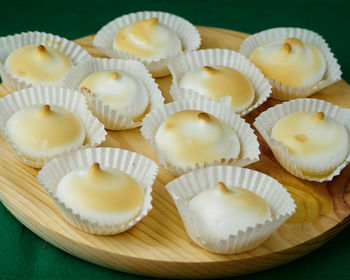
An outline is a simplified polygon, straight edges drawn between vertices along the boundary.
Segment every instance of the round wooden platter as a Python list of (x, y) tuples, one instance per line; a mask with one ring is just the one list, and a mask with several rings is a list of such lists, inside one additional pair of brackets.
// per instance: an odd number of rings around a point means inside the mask
[[(263, 244), (257, 248), (248, 252), (234, 255), (222, 255), (210, 253), (200, 248), (191, 241), (187, 235), (174, 203), (164, 187), (169, 182), (174, 179), (173, 175), (161, 168), (154, 185), (153, 198), (153, 208), (147, 217), (125, 233), (113, 236), (96, 236), (79, 231), (64, 220), (54, 203), (36, 179), (38, 170), (24, 165), (9, 147), (4, 138), (0, 137), (0, 197), (2, 202), (14, 216), (32, 231), (50, 243), (67, 252), (82, 259), (107, 267), (136, 274), (164, 277), (205, 278), (230, 276), (249, 273), (271, 268), (293, 260), (306, 254), (317, 248), (334, 236), (347, 225), (350, 219), (350, 167), (345, 168), (341, 174), (328, 183), (314, 183), (301, 180), (288, 173), (275, 160), (269, 148), (258, 134), (261, 151), (260, 161), (247, 167), (265, 173), (275, 178), (286, 187), (296, 201), (297, 212), (286, 222)], [(157, 156), (150, 146), (143, 138), (137, 128), (132, 130), (108, 132), (107, 140), (101, 145), (122, 148), (137, 152), (157, 161)], [(237, 50), (247, 34), (221, 29), (205, 27), (197, 27), (203, 40), (201, 48), (225, 48)], [(338, 105), (350, 107), (350, 86), (342, 80), (312, 96)], [(88, 36), (75, 41), (88, 50), (93, 56), (104, 57), (104, 55), (92, 47), (93, 36)], [(270, 100), (244, 118), (251, 124), (258, 115), (269, 107), (275, 105), (278, 101)], [(168, 103), (171, 100), (168, 93), (171, 81), (171, 76), (156, 80)], [(0, 89), (0, 97), (8, 94), (3, 85)]]

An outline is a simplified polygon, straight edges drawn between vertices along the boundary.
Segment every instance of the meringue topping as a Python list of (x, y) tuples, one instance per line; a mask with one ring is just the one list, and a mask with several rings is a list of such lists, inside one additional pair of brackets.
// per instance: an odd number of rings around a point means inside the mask
[(255, 91), (253, 85), (246, 76), (237, 70), (226, 66), (204, 66), (188, 72), (179, 80), (179, 87), (196, 91), (198, 93), (216, 101), (225, 96), (231, 97), (231, 102), (230, 104), (232, 108), (239, 112), (249, 107), (253, 103), (255, 96)]
[(286, 86), (295, 87), (302, 87), (311, 86), (319, 82), (324, 76), (326, 69), (326, 62), (324, 56), (318, 48), (307, 42), (304, 42), (296, 38), (286, 38), (288, 39), (269, 42), (260, 46), (253, 51), (250, 56), (250, 60), (258, 67), (259, 67), (266, 76), (271, 79), (281, 83)]
[(27, 45), (12, 52), (5, 61), (5, 66), (9, 72), (21, 79), (30, 82), (47, 84), (48, 85), (63, 79), (63, 78), (72, 66), (70, 59), (65, 54), (54, 48), (43, 46), (45, 45)]

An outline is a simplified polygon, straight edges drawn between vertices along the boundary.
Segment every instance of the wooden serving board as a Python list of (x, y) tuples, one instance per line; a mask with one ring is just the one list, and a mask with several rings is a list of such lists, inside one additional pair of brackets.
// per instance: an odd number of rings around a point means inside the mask
[[(64, 220), (54, 203), (36, 179), (38, 170), (25, 166), (11, 150), (5, 140), (0, 136), (0, 199), (10, 212), (29, 229), (50, 243), (67, 252), (82, 259), (107, 267), (136, 274), (164, 277), (191, 277), (202, 278), (230, 276), (254, 272), (277, 266), (295, 259), (308, 253), (322, 245), (345, 227), (350, 220), (350, 166), (344, 169), (341, 174), (328, 183), (314, 183), (301, 180), (288, 173), (275, 160), (269, 148), (258, 134), (261, 152), (260, 161), (249, 166), (249, 168), (265, 173), (275, 178), (286, 187), (296, 201), (297, 212), (273, 234), (263, 245), (249, 252), (233, 255), (222, 255), (210, 253), (200, 248), (191, 241), (187, 235), (174, 203), (164, 186), (175, 177), (161, 167), (154, 185), (153, 198), (153, 210), (138, 224), (126, 232), (115, 236), (95, 236), (79, 231)], [(157, 156), (150, 146), (143, 138), (137, 128), (124, 131), (109, 131), (106, 142), (101, 145), (121, 148), (137, 152), (157, 161)], [(201, 48), (225, 48), (237, 50), (247, 34), (221, 29), (205, 27), (198, 27), (203, 41)], [(343, 80), (317, 93), (312, 97), (322, 99), (341, 106), (350, 107), (350, 86)], [(88, 36), (75, 41), (88, 50), (93, 56), (104, 57), (101, 53), (92, 47), (93, 36)], [(278, 103), (271, 99), (244, 118), (251, 124), (259, 113)], [(168, 93), (172, 77), (166, 77), (157, 80), (167, 102), (171, 100)], [(0, 97), (8, 94), (5, 88), (0, 87)]]

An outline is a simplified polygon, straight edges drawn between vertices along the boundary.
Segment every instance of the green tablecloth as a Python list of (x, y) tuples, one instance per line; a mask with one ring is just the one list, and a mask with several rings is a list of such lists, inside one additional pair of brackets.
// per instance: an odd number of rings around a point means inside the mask
[[(76, 2), (72, 1), (38, 1), (34, 3), (30, 1), (5, 0), (1, 2), (0, 36), (8, 35), (24, 31), (35, 30), (48, 32), (72, 39), (95, 33), (106, 23), (123, 14), (135, 11), (150, 10), (162, 10), (182, 16), (196, 25), (205, 25), (237, 30), (249, 33), (254, 33), (268, 28), (281, 26), (304, 27), (315, 31), (322, 35), (327, 41), (341, 64), (344, 79), (350, 81), (349, 31), (350, 25), (349, 9), (350, 5), (343, 1), (308, 1), (304, 0), (282, 1), (269, 0), (261, 1), (227, 1), (221, 0), (207, 1), (195, 0), (189, 1), (181, 0), (173, 1), (151, 0), (105, 1), (106, 0)], [(8, 212), (0, 202), (0, 279), (140, 279), (140, 277), (106, 269), (86, 262), (76, 258), (52, 246), (35, 235), (22, 225)], [(350, 279), (350, 227), (345, 230), (318, 250), (298, 260), (275, 269), (237, 278), (241, 279), (273, 279), (277, 278), (290, 279)]]

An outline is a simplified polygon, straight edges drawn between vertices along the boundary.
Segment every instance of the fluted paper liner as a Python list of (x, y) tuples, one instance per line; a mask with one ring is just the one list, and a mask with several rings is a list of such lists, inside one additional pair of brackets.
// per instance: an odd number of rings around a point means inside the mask
[[(4, 37), (0, 37), (0, 74), (3, 82), (9, 91), (14, 91), (30, 87), (44, 85), (37, 82), (33, 84), (27, 81), (20, 80), (5, 69), (5, 59), (14, 51), (19, 48), (32, 44), (40, 44), (57, 49), (69, 57), (73, 66), (87, 58), (90, 57), (89, 53), (81, 47), (73, 42), (59, 36), (47, 33), (35, 31), (36, 32), (27, 32)], [(57, 86), (63, 86), (63, 79), (52, 85)]]
[[(159, 164), (161, 165), (175, 175), (180, 175), (199, 168), (215, 165), (233, 165), (243, 167), (259, 160), (259, 144), (252, 128), (237, 114), (227, 106), (216, 102), (202, 99), (193, 99), (191, 100), (178, 100), (159, 107), (152, 111), (144, 118), (141, 130), (143, 136), (151, 145), (157, 153), (159, 160)], [(170, 115), (183, 110), (199, 110), (210, 114), (229, 125), (236, 133), (240, 142), (240, 154), (237, 158), (229, 157), (209, 162), (198, 164), (193, 168), (189, 166), (184, 168), (169, 165), (158, 150), (155, 141), (155, 135), (158, 128)]]
[[(174, 100), (185, 99), (205, 98), (209, 99), (211, 98), (206, 97), (191, 89), (180, 88), (178, 84), (181, 78), (188, 72), (203, 66), (210, 66), (219, 65), (233, 68), (239, 71), (247, 77), (254, 87), (255, 93), (255, 98), (251, 106), (239, 113), (244, 116), (265, 102), (271, 93), (271, 86), (261, 71), (244, 56), (232, 50), (220, 49), (205, 49), (203, 50), (195, 51), (185, 54), (179, 56), (169, 62), (168, 66), (173, 78), (170, 93)], [(218, 102), (226, 105), (230, 107), (231, 97), (227, 96), (223, 96)]]
[[(285, 116), (294, 112), (310, 111), (311, 112), (322, 112), (327, 116), (331, 117), (346, 127), (349, 133), (350, 131), (350, 110), (332, 104), (321, 100), (309, 98), (299, 99), (288, 101), (270, 108), (258, 116), (255, 121), (254, 125), (271, 149), (275, 157), (282, 166), (288, 171), (295, 176), (305, 180), (320, 182), (329, 181), (333, 179), (333, 177), (339, 175), (342, 170), (350, 161), (350, 153), (347, 157), (345, 161), (341, 164), (330, 174), (324, 177), (313, 177), (303, 174), (302, 170), (297, 167), (288, 151), (288, 148), (278, 141), (271, 138), (272, 129), (279, 120)], [(311, 166), (310, 167), (310, 171), (314, 172), (318, 170)], [(331, 166), (327, 161), (323, 167)]]
[[(227, 254), (239, 253), (253, 249), (261, 244), (288, 218), (295, 212), (296, 206), (291, 196), (283, 186), (277, 181), (271, 177), (259, 172), (244, 168), (229, 166), (213, 166), (188, 173), (172, 181), (165, 186), (172, 197), (176, 205), (185, 226), (186, 231), (190, 237), (196, 244), (205, 249), (214, 253)], [(272, 218), (266, 219), (264, 223), (258, 224), (253, 227), (243, 228), (235, 234), (230, 234), (226, 240), (212, 240), (200, 235), (196, 225), (196, 221), (192, 215), (189, 206), (189, 201), (198, 194), (209, 188), (214, 188), (220, 180), (229, 188), (230, 186), (241, 187), (259, 195), (269, 204)]]
[(148, 19), (152, 17), (157, 17), (159, 21), (174, 31), (178, 36), (182, 44), (183, 52), (193, 51), (199, 48), (201, 41), (199, 33), (195, 27), (188, 21), (178, 16), (163, 12), (153, 11), (145, 11), (143, 12), (137, 12), (121, 16), (110, 22), (101, 29), (96, 35), (93, 42), (93, 45), (111, 58), (119, 58), (137, 60), (142, 61), (150, 71), (154, 77), (160, 77), (168, 75), (169, 71), (167, 67), (168, 60), (172, 57), (179, 55), (179, 53), (175, 53), (165, 58), (159, 59), (155, 59), (139, 58), (129, 53), (122, 51), (114, 50), (112, 46), (118, 31), (123, 27), (134, 22)]
[[(57, 206), (64, 218), (74, 226), (83, 231), (94, 234), (101, 235), (110, 235), (119, 233), (127, 230), (133, 226), (149, 213), (152, 208), (152, 197), (151, 193), (153, 184), (158, 172), (158, 167), (156, 163), (146, 157), (136, 153), (121, 149), (113, 148), (92, 148), (77, 151), (54, 159), (47, 163), (38, 174), (38, 180), (49, 194)], [(118, 224), (113, 217), (107, 217), (103, 219), (85, 217), (75, 212), (75, 210), (68, 207), (56, 195), (56, 190), (59, 182), (66, 174), (73, 170), (78, 168), (91, 166), (95, 162), (100, 163), (101, 167), (106, 167), (115, 168), (126, 173), (135, 179), (141, 185), (145, 192), (144, 204), (140, 213), (135, 219), (123, 224)]]
[[(55, 87), (50, 87), (36, 87), (24, 89), (10, 94), (0, 99), (0, 129), (3, 135), (13, 150), (27, 165), (38, 168), (42, 167), (44, 164), (52, 158), (60, 154), (55, 154), (50, 157), (39, 157), (34, 159), (30, 159), (23, 154), (15, 144), (9, 141), (9, 139), (6, 133), (6, 123), (13, 114), (28, 106), (39, 104), (46, 104), (60, 106), (75, 114), (81, 121), (85, 129), (86, 136), (84, 144), (80, 148), (94, 147), (102, 143), (105, 139), (106, 132), (103, 125), (93, 115), (88, 109), (85, 98), (78, 92), (67, 88)], [(67, 149), (66, 153), (71, 152), (73, 149)]]
[[(65, 85), (78, 91), (80, 90), (85, 96), (87, 100), (89, 108), (93, 113), (105, 126), (105, 128), (113, 130), (127, 129), (137, 127), (141, 125), (141, 121), (135, 121), (124, 114), (118, 114), (117, 110), (113, 109), (108, 105), (104, 105), (102, 101), (94, 96), (93, 93), (88, 90), (81, 90), (79, 87), (80, 83), (88, 76), (93, 73), (106, 70), (110, 70), (123, 71), (128, 73), (140, 80), (145, 87), (150, 98), (150, 104), (147, 111), (151, 111), (158, 106), (164, 104), (164, 99), (157, 85), (151, 75), (143, 64), (137, 61), (118, 59), (94, 58), (90, 58), (77, 65), (76, 67), (72, 68), (66, 77), (65, 82), (64, 80)], [(132, 106), (128, 110), (133, 111)]]
[(315, 46), (320, 50), (324, 57), (326, 62), (326, 72), (324, 78), (319, 82), (313, 86), (301, 87), (292, 87), (284, 85), (269, 78), (269, 80), (273, 88), (271, 96), (276, 99), (285, 100), (307, 97), (320, 90), (332, 84), (341, 79), (341, 73), (340, 66), (334, 56), (325, 40), (318, 34), (310, 30), (298, 28), (273, 28), (252, 35), (244, 40), (240, 48), (240, 53), (249, 58), (252, 51), (261, 45), (279, 39), (286, 39), (292, 37), (297, 38), (305, 42), (307, 42)]

